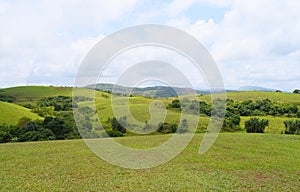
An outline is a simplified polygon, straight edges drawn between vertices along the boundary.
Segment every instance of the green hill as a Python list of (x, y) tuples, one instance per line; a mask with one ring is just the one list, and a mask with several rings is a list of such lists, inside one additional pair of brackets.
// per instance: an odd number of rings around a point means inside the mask
[(0, 100), (0, 115), (1, 113), (0, 120), (0, 124), (6, 124), (13, 125), (17, 124), (18, 120), (22, 117), (27, 117), (34, 120), (36, 119), (40, 119), (41, 117), (40, 118), (37, 114), (33, 113), (28, 109), (18, 105), (10, 103), (2, 102)]
[(71, 96), (72, 94), (72, 88), (70, 87), (62, 87), (42, 86), (22, 86), (20, 87), (15, 87), (3, 89), (0, 90), (0, 95), (9, 96), (11, 96), (15, 98), (15, 103), (19, 104), (23, 104), (28, 103), (33, 104), (38, 100), (43, 97), (58, 96), (58, 95)]
[[(272, 92), (252, 91), (241, 91), (239, 92), (230, 92), (226, 93), (228, 99), (232, 99), (236, 101), (240, 101), (251, 100), (255, 101), (258, 100), (268, 99), (275, 102), (286, 103), (296, 104), (296, 105), (300, 106), (300, 94), (296, 94), (279, 92)], [(205, 100), (207, 101), (211, 99), (210, 96), (211, 95), (209, 95), (198, 96), (200, 100)]]

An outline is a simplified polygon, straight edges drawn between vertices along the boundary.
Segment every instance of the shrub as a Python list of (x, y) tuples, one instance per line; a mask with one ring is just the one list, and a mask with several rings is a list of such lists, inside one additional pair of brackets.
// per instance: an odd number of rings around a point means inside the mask
[(179, 100), (177, 99), (175, 100), (174, 100), (169, 104), (169, 108), (181, 108), (181, 104)]
[(177, 124), (161, 123), (158, 124), (158, 128), (157, 132), (168, 134), (166, 133), (175, 133), (178, 127)]
[(122, 133), (118, 131), (112, 130), (106, 130), (106, 133), (103, 134), (102, 137), (107, 137), (107, 135), (111, 137), (123, 137), (124, 136), (123, 133)]
[(240, 123), (240, 117), (241, 116), (230, 113), (227, 112), (225, 116), (225, 117), (222, 129), (224, 131), (231, 131), (229, 132), (239, 131), (241, 130)]
[(114, 116), (111, 120), (110, 118), (111, 127), (113, 131), (117, 131), (122, 133), (126, 133), (126, 128), (123, 128), (127, 126), (127, 122), (126, 121), (127, 119), (125, 115), (124, 117), (121, 117), (118, 121)]
[(5, 143), (10, 141), (11, 140), (11, 136), (9, 132), (3, 131), (0, 130), (0, 143)]
[(248, 133), (264, 133), (265, 127), (269, 125), (269, 121), (265, 119), (258, 120), (260, 119), (257, 118), (252, 118), (247, 121), (245, 121), (245, 128)]
[(291, 121), (284, 121), (285, 128), (285, 132), (283, 133), (288, 134), (295, 134), (300, 135), (300, 121), (298, 120), (293, 120), (295, 121), (289, 120)]

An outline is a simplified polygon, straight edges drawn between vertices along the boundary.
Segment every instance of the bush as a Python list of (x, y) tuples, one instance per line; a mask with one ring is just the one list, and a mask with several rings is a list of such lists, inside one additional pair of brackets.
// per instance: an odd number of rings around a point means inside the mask
[(126, 123), (127, 117), (125, 116), (123, 117), (121, 117), (118, 121), (114, 116), (111, 120), (110, 118), (111, 127), (113, 131), (117, 131), (122, 133), (126, 133), (126, 128), (125, 128), (127, 125), (127, 121)]
[(16, 101), (16, 98), (12, 96), (6, 95), (4, 95), (0, 94), (0, 101), (8, 102), (12, 103)]
[(260, 119), (257, 118), (251, 118), (250, 120), (246, 121), (245, 122), (245, 128), (248, 134), (249, 133), (264, 133), (265, 127), (269, 125), (269, 121), (265, 119), (258, 120)]
[(174, 100), (169, 104), (169, 108), (181, 108), (181, 104), (179, 100), (177, 99), (175, 100)]
[(3, 131), (0, 130), (0, 143), (5, 143), (10, 141), (11, 140), (11, 136), (9, 132)]
[(177, 129), (178, 125), (177, 127), (177, 124), (161, 123), (158, 124), (158, 128), (157, 132), (162, 133), (166, 133), (164, 134), (171, 133), (175, 133)]
[(241, 130), (240, 123), (240, 116), (238, 115), (232, 114), (227, 112), (225, 116), (224, 122), (223, 124), (222, 131), (231, 131), (229, 132), (239, 131)]
[(19, 141), (23, 142), (28, 141), (34, 141), (45, 140), (45, 138), (43, 138), (43, 136), (40, 132), (36, 131), (31, 131), (27, 132), (24, 134), (20, 136)]
[(123, 137), (124, 136), (123, 133), (122, 133), (118, 131), (112, 130), (106, 130), (106, 133), (103, 134), (102, 137), (107, 137), (107, 135), (111, 137)]
[(291, 121), (284, 121), (285, 128), (285, 132), (283, 133), (288, 134), (293, 134), (300, 135), (300, 121), (298, 120), (294, 120), (296, 121), (289, 120)]

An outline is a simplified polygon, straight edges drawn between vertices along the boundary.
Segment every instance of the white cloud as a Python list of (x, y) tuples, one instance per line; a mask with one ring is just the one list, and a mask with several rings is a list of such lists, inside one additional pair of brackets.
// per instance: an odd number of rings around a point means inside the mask
[[(300, 53), (300, 2), (291, 0), (273, 0), (251, 1), (229, 0), (175, 0), (170, 2), (160, 1), (139, 1), (135, 0), (125, 1), (94, 1), (83, 2), (79, 0), (65, 0), (61, 1), (11, 1), (0, 1), (0, 87), (4, 87), (22, 84), (29, 80), (35, 83), (48, 82), (48, 84), (72, 84), (79, 64), (82, 58), (94, 43), (106, 35), (121, 28), (137, 24), (150, 23), (166, 24), (177, 27), (191, 34), (200, 40), (211, 53), (219, 66), (227, 87), (232, 88), (252, 84), (290, 90), (298, 87), (300, 82), (299, 75), (300, 67), (299, 63)], [(189, 11), (198, 5), (220, 8), (227, 8), (223, 18), (220, 22), (215, 19), (213, 14), (204, 19), (200, 13), (189, 15)]]
[(35, 84), (40, 84), (40, 82), (48, 82), (47, 84), (65, 84), (72, 85), (79, 63), (84, 55), (93, 44), (103, 36), (104, 31), (110, 22), (120, 19), (127, 13), (131, 11), (136, 5), (138, 1), (132, 0), (126, 1), (87, 1), (89, 2), (62, 0), (64, 1), (25, 1), (0, 2), (0, 66), (1, 70), (0, 75), (0, 87), (4, 87), (24, 84), (28, 81)]
[[(264, 86), (273, 86), (287, 90), (291, 90), (298, 86), (300, 82), (299, 74), (300, 68), (299, 61), (300, 39), (300, 27), (299, 29), (300, 17), (300, 3), (293, 1), (279, 1), (265, 0), (256, 2), (246, 1), (233, 1), (230, 9), (225, 14), (222, 22), (216, 23), (211, 19), (206, 21), (202, 20), (190, 24), (185, 30), (199, 39), (209, 50), (219, 66), (224, 78), (225, 83), (227, 87), (232, 88), (249, 84), (254, 84)], [(286, 83), (289, 81), (294, 83)]]

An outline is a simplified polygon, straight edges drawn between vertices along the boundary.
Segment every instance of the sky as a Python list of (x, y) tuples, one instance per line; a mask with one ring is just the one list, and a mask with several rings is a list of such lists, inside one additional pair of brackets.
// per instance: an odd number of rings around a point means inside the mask
[[(107, 1), (97, 0), (83, 1), (79, 0), (39, 1), (29, 0), (25, 1), (17, 0), (10, 1), (0, 0), (0, 88), (25, 85), (44, 85), (73, 86), (77, 71), (83, 59), (92, 47), (103, 38), (119, 30), (129, 27), (142, 24), (158, 24), (171, 26), (182, 30), (195, 37), (204, 45), (215, 61), (219, 69), (226, 88), (233, 89), (250, 85), (266, 87), (287, 91), (291, 91), (300, 87), (300, 2), (296, 0), (270, 0), (252, 1), (230, 0), (178, 0), (168, 1), (146, 0), (113, 0)], [(134, 50), (121, 60), (122, 64), (115, 62), (107, 72), (106, 82), (115, 82), (120, 72), (126, 68), (126, 64), (136, 60), (132, 57), (138, 53), (140, 58), (151, 59), (150, 54), (153, 58), (172, 57), (167, 51), (157, 53), (156, 49), (145, 51)], [(205, 88), (204, 82), (198, 84), (198, 88)]]

